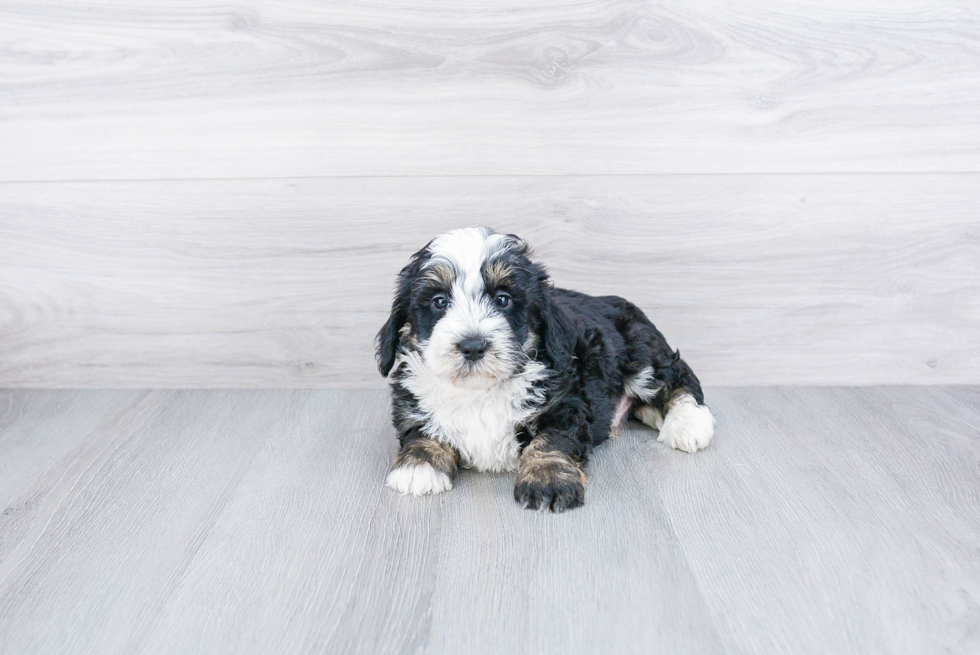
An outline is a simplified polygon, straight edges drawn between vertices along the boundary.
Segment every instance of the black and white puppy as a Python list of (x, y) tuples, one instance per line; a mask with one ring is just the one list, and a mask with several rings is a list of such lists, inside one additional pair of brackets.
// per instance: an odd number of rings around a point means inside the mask
[(617, 296), (594, 297), (553, 287), (543, 266), (532, 262), (529, 246), (516, 236), (499, 234), (488, 228), (466, 228), (440, 235), (415, 254), (400, 273), (390, 316), (376, 338), (379, 371), (391, 381), (394, 423), (401, 446), (386, 485), (404, 494), (422, 495), (450, 490), (459, 466), (494, 472), (517, 470), (515, 499), (527, 509), (547, 508), (558, 513), (584, 503), (585, 465), (592, 448), (603, 442), (629, 413), (659, 431), (659, 441), (689, 453), (708, 446), (713, 434), (714, 417), (704, 404), (699, 379), (638, 307)]

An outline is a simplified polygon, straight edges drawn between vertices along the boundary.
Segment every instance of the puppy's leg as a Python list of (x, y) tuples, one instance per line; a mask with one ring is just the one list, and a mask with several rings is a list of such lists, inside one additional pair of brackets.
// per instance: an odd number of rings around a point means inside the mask
[(680, 450), (691, 453), (704, 448), (710, 443), (714, 432), (715, 419), (708, 407), (703, 404), (703, 394), (698, 380), (686, 363), (675, 355), (667, 366), (659, 372), (658, 377), (666, 381), (658, 394), (636, 408), (635, 414), (642, 422), (660, 431), (658, 441)]
[(537, 437), (525, 448), (521, 455), (514, 492), (515, 500), (528, 510), (547, 509), (557, 513), (580, 506), (584, 503), (586, 475), (582, 470), (582, 464), (572, 454), (552, 443), (545, 437)]
[(551, 408), (538, 417), (532, 430), (533, 438), (521, 453), (514, 492), (515, 500), (527, 509), (549, 509), (554, 512), (560, 512), (580, 506), (584, 503), (586, 477), (583, 471), (587, 456), (587, 445), (591, 439), (585, 405), (581, 400), (570, 399)]
[(387, 476), (386, 485), (402, 494), (421, 495), (440, 493), (452, 489), (452, 481), (458, 470), (460, 458), (458, 451), (453, 447), (419, 434), (415, 435), (403, 435), (415, 438), (402, 439), (403, 447), (395, 459), (393, 470)]
[(694, 452), (707, 446), (712, 439), (715, 421), (709, 409), (703, 403), (703, 393), (698, 379), (690, 367), (667, 343), (664, 337), (636, 306), (622, 299), (613, 299), (610, 305), (620, 312), (615, 321), (626, 343), (629, 364), (623, 372), (624, 393), (634, 399), (633, 414), (646, 424), (660, 431), (658, 441), (687, 452)]

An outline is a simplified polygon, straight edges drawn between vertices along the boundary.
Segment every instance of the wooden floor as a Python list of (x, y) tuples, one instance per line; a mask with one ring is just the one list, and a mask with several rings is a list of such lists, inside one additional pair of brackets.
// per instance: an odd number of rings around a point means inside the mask
[(980, 387), (783, 388), (708, 388), (707, 396), (718, 417), (717, 437), (708, 450), (692, 456), (658, 445), (655, 432), (639, 425), (599, 449), (590, 465), (586, 507), (558, 516), (521, 511), (511, 499), (512, 476), (464, 473), (451, 493), (423, 499), (398, 497), (381, 485), (396, 445), (387, 421), (387, 397), (380, 391), (3, 391), (0, 395), (0, 645), (1, 653), (582, 653), (977, 653), (980, 647)]

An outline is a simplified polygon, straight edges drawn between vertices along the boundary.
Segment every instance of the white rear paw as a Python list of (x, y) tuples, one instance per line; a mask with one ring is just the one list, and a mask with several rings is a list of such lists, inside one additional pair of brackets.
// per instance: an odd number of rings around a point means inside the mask
[(436, 469), (427, 463), (416, 465), (406, 465), (395, 468), (388, 475), (386, 485), (402, 494), (408, 494), (417, 496), (440, 493), (452, 489), (452, 481), (448, 475)]
[(676, 449), (691, 453), (704, 448), (709, 444), (713, 436), (715, 419), (706, 405), (698, 405), (694, 398), (686, 393), (672, 399), (669, 411), (663, 421), (658, 440)]

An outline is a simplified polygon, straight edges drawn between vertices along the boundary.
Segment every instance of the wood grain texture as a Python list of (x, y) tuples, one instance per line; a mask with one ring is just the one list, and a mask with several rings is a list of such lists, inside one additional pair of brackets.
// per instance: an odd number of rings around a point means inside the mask
[(968, 653), (980, 648), (978, 600), (980, 596), (980, 527), (975, 517), (980, 516), (980, 434), (977, 424), (980, 396), (975, 388), (949, 391), (907, 387), (885, 389), (735, 389), (712, 394), (711, 404), (728, 435), (715, 458), (680, 458), (676, 452), (650, 454), (651, 476), (707, 601), (718, 631), (734, 652), (909, 653), (941, 652)]
[[(157, 619), (162, 603), (207, 534), (244, 472), (270, 434), (270, 426), (285, 410), (290, 397), (285, 392), (187, 393), (152, 392), (135, 404), (128, 400), (76, 444), (63, 449), (67, 452), (13, 496), (0, 526), (0, 652), (130, 652)], [(34, 433), (34, 440), (58, 442), (71, 437), (75, 420), (87, 412), (84, 399), (71, 404), (74, 411)], [(58, 394), (68, 402), (77, 392)], [(18, 457), (17, 451), (3, 456)]]
[(708, 385), (964, 383), (980, 381), (980, 176), (970, 175), (693, 176), (317, 179), (0, 185), (0, 387), (383, 387), (373, 361), (373, 336), (387, 316), (395, 275), (411, 254), (437, 233), (459, 226), (487, 224), (528, 238), (559, 284), (590, 293), (623, 295), (642, 306)]
[(692, 457), (656, 443), (656, 433), (638, 424), (599, 449), (590, 465), (586, 507), (558, 516), (523, 511), (512, 501), (512, 476), (464, 473), (446, 495), (419, 499), (396, 496), (381, 485), (396, 448), (383, 391), (239, 391), (131, 392), (8, 391), (0, 393), (0, 461), (34, 466), (31, 453), (12, 445), (25, 424), (36, 425), (37, 440), (64, 454), (5, 492), (8, 510), (0, 514), (0, 650), (7, 655), (59, 653), (453, 653), (697, 653), (972, 654), (979, 648), (980, 564), (978, 557), (980, 498), (980, 387), (890, 387), (886, 388), (708, 388), (706, 397), (718, 416), (718, 435), (709, 449)]
[(955, 171), (980, 172), (980, 6), (971, 0), (850, 1), (726, 2), (722, 0), (550, 2), (316, 2), (311, 0), (245, 1), (226, 6), (179, 0), (153, 4), (102, 0), (92, 3), (5, 3), (0, 6), (0, 145), (0, 180), (146, 179), (372, 175)]
[(144, 391), (76, 391), (54, 394), (42, 392), (18, 393), (2, 391), (0, 396), (0, 506), (5, 528), (0, 534), (0, 553), (10, 546), (5, 539), (18, 534), (17, 526), (25, 515), (30, 513), (38, 500), (37, 496), (24, 496), (24, 492), (36, 479), (54, 474), (59, 475), (70, 462), (81, 443), (95, 431), (101, 436), (101, 428), (116, 415), (126, 412), (150, 392)]

